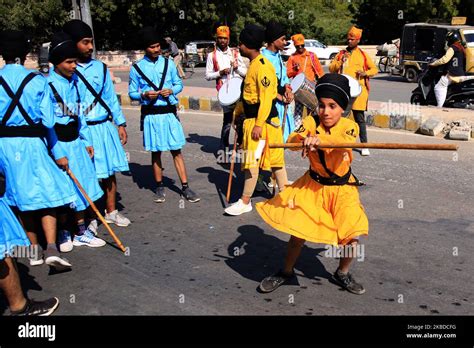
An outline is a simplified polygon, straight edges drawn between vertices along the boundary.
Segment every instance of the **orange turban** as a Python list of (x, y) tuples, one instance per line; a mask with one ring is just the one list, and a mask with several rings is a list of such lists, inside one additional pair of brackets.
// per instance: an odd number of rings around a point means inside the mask
[(361, 39), (363, 30), (358, 28), (354, 26), (352, 26), (348, 32), (348, 38), (350, 38), (357, 39), (357, 40)]
[(230, 30), (228, 26), (219, 26), (216, 31), (216, 36), (219, 37), (225, 37), (229, 38), (230, 36)]
[(304, 40), (305, 40), (304, 36), (301, 34), (296, 34), (291, 37), (295, 46), (303, 45), (305, 44)]

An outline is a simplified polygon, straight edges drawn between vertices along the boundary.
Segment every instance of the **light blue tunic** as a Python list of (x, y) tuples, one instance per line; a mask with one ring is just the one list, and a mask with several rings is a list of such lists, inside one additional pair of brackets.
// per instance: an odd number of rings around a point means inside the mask
[[(107, 178), (117, 172), (129, 171), (129, 167), (127, 157), (120, 140), (116, 127), (110, 121), (98, 124), (89, 126), (91, 134), (91, 142), (94, 148), (95, 153), (93, 161), (95, 166), (97, 177), (100, 179)], [(87, 63), (78, 63), (77, 69), (86, 79), (98, 94), (101, 91), (103, 86), (102, 98), (109, 107), (112, 113), (112, 119), (117, 126), (124, 125), (126, 121), (118, 101), (111, 77), (107, 69), (104, 86), (103, 63), (93, 59)], [(92, 122), (104, 120), (109, 116), (107, 110), (99, 102), (85, 117), (88, 122)], [(81, 100), (85, 109), (92, 104), (95, 98), (85, 87), (84, 83), (79, 79), (79, 87)]]
[[(75, 140), (68, 142), (59, 141), (59, 145), (66, 154), (69, 162), (69, 166), (71, 170), (92, 201), (96, 201), (104, 194), (98, 182), (94, 165), (85, 147), (92, 146), (90, 130), (82, 113), (81, 102), (79, 95), (78, 78), (75, 74), (70, 81), (53, 71), (48, 76), (48, 82), (52, 83), (67, 108), (73, 113), (78, 116), (79, 127), (79, 138)], [(73, 120), (57, 102), (53, 95), (51, 95), (51, 101), (55, 107), (54, 108), (56, 124), (68, 125)], [(90, 205), (76, 186), (77, 199), (72, 206), (76, 211), (83, 211)]]
[[(279, 52), (273, 52), (265, 48), (262, 51), (262, 55), (266, 57), (273, 65), (276, 71), (276, 74), (281, 87), (285, 86), (285, 85), (290, 83), (287, 73), (286, 64), (283, 63), (281, 56)], [(284, 133), (283, 137), (286, 143), (289, 134), (293, 132), (295, 128), (294, 119), (292, 110), (288, 104), (287, 111)], [(284, 110), (284, 103), (277, 101), (276, 106), (279, 116), (280, 124), (283, 124)]]
[[(177, 116), (172, 113), (166, 113), (146, 116), (143, 127), (143, 141), (145, 149), (153, 152), (175, 150), (181, 149), (185, 144), (185, 138), (183, 128)], [(154, 101), (145, 100), (141, 98), (141, 93), (154, 90), (139, 74), (133, 66), (130, 71), (129, 86), (129, 95), (131, 99), (140, 101), (142, 105), (167, 106), (166, 100), (161, 96)], [(157, 86), (159, 87), (164, 67), (165, 57), (159, 56), (155, 63), (146, 56), (136, 63), (146, 76)], [(174, 92), (168, 98), (171, 105), (178, 105), (178, 100), (176, 95), (182, 91), (183, 87), (182, 81), (178, 75), (176, 66), (173, 61), (169, 58), (168, 66), (163, 89), (170, 89)]]
[[(0, 137), (0, 174), (4, 174), (6, 185), (5, 200), (8, 205), (17, 207), (22, 211), (33, 211), (38, 209), (59, 207), (73, 202), (77, 199), (72, 182), (67, 174), (58, 167), (48, 152), (48, 146), (56, 160), (65, 156), (64, 150), (59, 146), (54, 128), (54, 112), (50, 97), (50, 89), (45, 78), (39, 74), (31, 80), (23, 91), (20, 101), (27, 113), (35, 124), (42, 123), (48, 130), (47, 144), (43, 138), (19, 137)], [(31, 71), (18, 64), (8, 64), (0, 70), (0, 74), (15, 93), (23, 80)], [(7, 127), (24, 126), (28, 124), (17, 107), (6, 124)], [(0, 121), (2, 121), (11, 100), (4, 89), (0, 87)]]
[(0, 260), (4, 259), (7, 253), (11, 257), (15, 247), (26, 246), (30, 245), (29, 239), (23, 229), (16, 217), (13, 213), (8, 205), (3, 198), (0, 198)]

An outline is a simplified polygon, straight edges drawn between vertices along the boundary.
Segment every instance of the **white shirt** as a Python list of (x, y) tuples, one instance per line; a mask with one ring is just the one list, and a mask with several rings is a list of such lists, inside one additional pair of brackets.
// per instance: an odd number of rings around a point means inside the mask
[[(222, 79), (222, 83), (226, 81), (228, 77), (227, 75), (220, 76), (219, 71), (228, 68), (233, 71), (229, 75), (231, 79), (237, 75), (244, 78), (247, 72), (247, 68), (239, 52), (237, 51), (238, 68), (234, 70), (231, 69), (235, 54), (233, 50), (239, 50), (235, 48), (233, 49), (227, 47), (226, 51), (222, 51), (218, 46), (216, 50), (208, 54), (207, 58), (205, 79), (209, 81), (214, 80)], [(218, 71), (214, 71), (213, 57), (215, 53), (218, 67)]]

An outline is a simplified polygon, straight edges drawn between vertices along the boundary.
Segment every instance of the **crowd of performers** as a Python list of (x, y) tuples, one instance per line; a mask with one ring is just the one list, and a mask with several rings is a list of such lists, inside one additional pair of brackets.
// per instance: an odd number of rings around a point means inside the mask
[[(131, 223), (116, 207), (117, 181), (114, 173), (130, 170), (123, 146), (127, 143), (126, 120), (121, 110), (107, 66), (92, 57), (94, 45), (91, 27), (79, 20), (71, 20), (52, 36), (48, 60), (55, 66), (47, 77), (23, 67), (30, 45), (23, 32), (10, 30), (1, 33), (0, 52), (6, 64), (0, 71), (0, 173), (5, 179), (5, 194), (0, 200), (0, 283), (13, 315), (50, 315), (60, 303), (56, 297), (38, 302), (24, 297), (13, 257), (15, 247), (29, 247), (39, 251), (29, 259), (30, 266), (48, 265), (58, 271), (68, 270), (73, 266), (63, 255), (78, 246), (102, 247), (107, 243), (97, 236), (97, 219), (87, 200), (69, 176), (72, 172), (93, 202), (104, 196), (106, 222), (127, 228)], [(271, 200), (256, 204), (256, 210), (265, 222), (274, 228), (290, 235), (287, 255), (281, 270), (261, 281), (260, 291), (269, 292), (294, 278), (293, 267), (305, 241), (355, 248), (361, 235), (368, 235), (368, 221), (358, 197), (357, 180), (351, 173), (352, 150), (348, 149), (318, 149), (320, 142), (356, 142), (360, 132), (361, 141), (366, 141), (364, 115), (367, 105), (370, 77), (378, 71), (358, 45), (363, 31), (354, 27), (348, 32), (348, 46), (330, 63), (330, 73), (325, 74), (316, 55), (305, 50), (303, 34), (292, 35), (296, 50), (285, 65), (279, 53), (287, 46), (285, 29), (278, 22), (269, 22), (265, 28), (250, 23), (240, 32), (238, 49), (229, 47), (230, 30), (222, 25), (216, 31), (216, 49), (207, 56), (206, 79), (215, 80), (218, 91), (233, 75), (243, 79), (240, 101), (234, 106), (225, 106), (220, 148), (229, 152), (229, 135), (233, 124), (241, 123), (239, 146), (243, 153), (242, 168), (245, 178), (240, 199), (225, 209), (228, 216), (236, 216), (252, 211), (251, 199), (262, 171), (271, 171), (279, 191)], [(163, 182), (162, 152), (170, 151), (182, 186), (182, 196), (193, 204), (201, 199), (190, 187), (182, 151), (185, 141), (184, 131), (177, 114), (178, 95), (184, 87), (174, 62), (164, 54), (170, 45), (157, 31), (148, 27), (141, 30), (140, 35), (144, 56), (130, 67), (129, 96), (141, 104), (140, 122), (145, 150), (151, 152), (152, 171), (156, 184), (154, 199), (157, 203), (165, 202), (166, 192)], [(303, 156), (309, 159), (310, 170), (293, 183), (288, 182), (283, 148), (269, 148), (268, 143), (304, 142)], [(317, 111), (309, 111), (296, 101), (294, 111), (287, 107), (295, 100), (289, 79), (303, 72), (307, 79), (316, 83), (316, 94), (319, 104)], [(365, 290), (348, 271), (352, 257), (342, 257), (333, 277), (345, 290), (361, 295)], [(355, 122), (342, 116), (350, 101), (349, 80), (341, 73), (351, 75), (360, 82), (363, 91), (353, 104)], [(255, 156), (262, 139), (267, 143), (259, 156)], [(44, 239), (46, 248), (42, 249), (39, 241)], [(247, 67), (242, 56), (251, 61)]]

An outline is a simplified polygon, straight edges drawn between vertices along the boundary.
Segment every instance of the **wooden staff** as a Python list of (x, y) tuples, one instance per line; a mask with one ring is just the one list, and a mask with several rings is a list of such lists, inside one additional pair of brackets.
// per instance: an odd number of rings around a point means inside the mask
[(105, 226), (108, 231), (121, 250), (124, 252), (126, 252), (125, 248), (119, 239), (115, 234), (109, 225), (101, 214), (97, 208), (94, 203), (87, 194), (84, 189), (70, 169), (68, 167), (67, 174), (69, 175), (88, 202), (100, 220)]
[[(321, 148), (361, 148), (382, 149), (405, 150), (429, 150), (452, 151), (457, 151), (459, 146), (454, 144), (419, 144), (397, 143), (347, 143), (329, 144), (331, 143), (323, 144), (323, 143), (316, 147)], [(270, 144), (269, 147), (272, 148), (287, 148), (300, 149), (304, 147), (303, 143), (288, 143), (284, 144)]]
[(284, 112), (282, 124), (282, 134), (284, 138), (284, 133), (286, 121), (287, 114), (288, 104), (285, 104), (284, 107)]
[[(236, 129), (234, 129), (234, 141), (232, 154), (231, 159), (231, 164), (229, 174), (227, 191), (226, 196), (227, 203), (231, 202), (230, 201), (231, 188), (234, 169), (235, 160), (236, 152), (237, 138), (238, 134)], [(232, 128), (233, 130), (235, 123), (235, 116), (232, 122), (231, 130)]]

